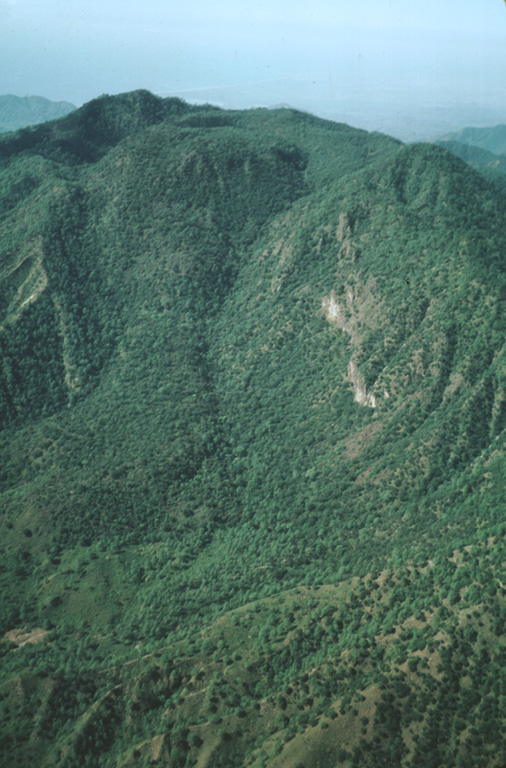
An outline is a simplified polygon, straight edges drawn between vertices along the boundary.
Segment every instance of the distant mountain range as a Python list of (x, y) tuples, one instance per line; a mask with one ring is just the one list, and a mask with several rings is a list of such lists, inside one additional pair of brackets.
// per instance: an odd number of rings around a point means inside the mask
[(138, 91), (94, 100), (60, 119), (0, 137), (0, 708), (2, 767), (81, 768), (412, 768), (501, 768), (506, 761), (506, 521), (506, 206), (503, 192), (441, 145), (409, 144), (289, 109), (228, 111)]
[(477, 170), (502, 190), (506, 192), (506, 125), (498, 125), (490, 128), (475, 128), (469, 127), (442, 137), (435, 142), (462, 159), (469, 165)]
[(458, 142), (462, 144), (478, 147), (487, 151), (495, 155), (506, 153), (506, 125), (495, 125), (497, 126), (480, 128), (472, 127), (467, 127), (455, 132), (449, 133), (440, 137), (439, 141), (444, 142)]
[(22, 97), (11, 95), (1, 95), (0, 100), (0, 133), (10, 132), (28, 126), (52, 120), (65, 115), (76, 109), (75, 105), (65, 101), (55, 102), (39, 96), (30, 96)]

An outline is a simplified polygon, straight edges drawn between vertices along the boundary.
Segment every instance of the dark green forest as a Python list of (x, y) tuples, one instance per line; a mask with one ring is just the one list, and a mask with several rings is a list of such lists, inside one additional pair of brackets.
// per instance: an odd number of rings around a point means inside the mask
[(136, 92), (94, 100), (65, 117), (0, 137), (0, 655), (0, 758), (2, 766), (226, 768), (502, 768), (506, 760), (505, 535), (504, 505), (506, 414), (506, 212), (504, 187), (442, 146), (401, 142), (289, 109), (229, 111)]

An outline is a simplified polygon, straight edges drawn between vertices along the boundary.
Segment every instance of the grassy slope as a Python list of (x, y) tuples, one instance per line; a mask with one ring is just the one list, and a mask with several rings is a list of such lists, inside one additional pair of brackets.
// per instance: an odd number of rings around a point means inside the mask
[[(416, 765), (428, 749), (446, 765), (464, 765), (466, 749), (479, 766), (492, 764), (484, 715), (450, 717), (445, 737), (434, 732), (453, 685), (488, 692), (502, 656), (492, 639), (502, 612), (500, 492), (505, 408), (502, 341), (504, 228), (502, 198), (449, 153), (423, 145), (403, 148), (398, 142), (285, 110), (236, 113), (196, 109), (141, 93), (94, 102), (63, 121), (19, 134), (0, 146), (4, 161), (3, 397), (3, 505), (5, 630), (24, 625), (51, 629), (43, 644), (6, 652), (7, 703), (22, 689), (29, 745), (18, 734), (8, 743), (8, 759), (78, 765), (84, 750), (128, 765), (134, 748), (169, 765), (184, 765), (186, 752), (201, 765), (290, 765), (290, 753), (325, 766), (354, 759), (370, 764), (362, 738), (374, 744), (375, 765)], [(412, 708), (425, 712), (415, 729), (395, 684), (400, 656), (415, 652), (406, 633), (424, 610), (429, 673), (413, 676)], [(336, 685), (301, 705), (263, 702), (293, 684), (298, 696), (319, 668)], [(472, 675), (451, 661), (473, 610), (476, 638), (468, 649)], [(371, 634), (359, 632), (366, 612), (378, 613), (373, 645), (387, 648), (385, 665), (371, 667)], [(350, 360), (377, 401), (375, 410), (353, 402)], [(233, 687), (207, 713), (201, 702), (213, 673)], [(453, 572), (454, 549), (462, 557), (474, 545), (474, 567)], [(353, 708), (372, 722), (355, 727), (351, 699), (360, 690), (365, 702)], [(340, 324), (328, 320), (324, 311), (330, 297), (342, 307)], [(351, 601), (332, 631), (326, 625), (349, 590)], [(378, 602), (391, 605), (390, 613), (373, 607), (370, 577), (380, 585)], [(450, 648), (446, 672), (436, 672), (441, 648)], [(185, 676), (193, 682), (186, 703), (177, 704)], [(494, 657), (486, 675), (478, 662), (484, 649)], [(407, 718), (402, 743), (396, 736), (398, 717)], [(427, 685), (438, 702), (422, 709)], [(314, 726), (326, 709), (329, 727)], [(53, 722), (49, 740), (39, 722)], [(145, 658), (133, 676), (131, 660)], [(498, 735), (493, 756), (504, 749)]]

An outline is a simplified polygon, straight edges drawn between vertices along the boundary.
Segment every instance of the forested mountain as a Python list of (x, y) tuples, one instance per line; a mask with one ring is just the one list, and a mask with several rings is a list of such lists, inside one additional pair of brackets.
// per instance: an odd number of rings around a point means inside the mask
[(440, 141), (453, 141), (483, 149), (496, 155), (500, 155), (506, 153), (506, 125), (497, 125), (493, 127), (484, 127), (480, 128), (472, 127), (467, 127), (460, 130), (441, 137)]
[(77, 108), (69, 102), (54, 102), (39, 96), (32, 96), (20, 97), (12, 95), (1, 95), (0, 100), (0, 133), (11, 132), (27, 126), (52, 120), (65, 115)]
[(479, 171), (486, 178), (497, 186), (501, 191), (506, 191), (506, 154), (496, 155), (486, 150), (470, 144), (466, 144), (455, 141), (450, 140), (435, 142), (462, 159), (472, 167)]
[(240, 766), (501, 768), (506, 761), (505, 594), (504, 454), (506, 419), (506, 214), (504, 194), (458, 158), (437, 145), (410, 145), (287, 109), (231, 112), (138, 92), (94, 100), (66, 117), (0, 139), (0, 255), (2, 620), (0, 711), (5, 766)]

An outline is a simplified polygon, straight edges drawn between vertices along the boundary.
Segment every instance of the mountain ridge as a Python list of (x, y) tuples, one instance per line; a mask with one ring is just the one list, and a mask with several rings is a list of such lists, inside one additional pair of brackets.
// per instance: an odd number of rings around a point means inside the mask
[(439, 141), (456, 141), (463, 144), (475, 146), (488, 151), (496, 155), (500, 155), (506, 153), (506, 126), (501, 124), (491, 127), (482, 127), (478, 128), (472, 127), (467, 127), (455, 132), (440, 137)]
[(76, 109), (75, 105), (64, 101), (54, 102), (39, 96), (30, 96), (20, 97), (9, 94), (0, 96), (0, 134), (15, 131), (27, 126), (52, 120), (62, 116)]
[(477, 170), (487, 179), (495, 184), (498, 188), (504, 192), (506, 188), (506, 157), (503, 155), (497, 155), (485, 149), (469, 144), (464, 144), (460, 142), (448, 139), (437, 143), (465, 161), (469, 165)]
[[(425, 758), (457, 768), (470, 764), (498, 768), (506, 758), (502, 729), (504, 698), (496, 688), (505, 648), (499, 643), (504, 604), (502, 493), (506, 416), (504, 321), (506, 289), (504, 196), (463, 161), (436, 145), (410, 145), (285, 109), (232, 112), (163, 100), (143, 92), (100, 98), (61, 120), (0, 139), (2, 412), (5, 418), (0, 436), (3, 549), (2, 594), (5, 724), (7, 760), (66, 765), (130, 766), (140, 759), (165, 765), (244, 766), (314, 764), (413, 766)], [(8, 712), (18, 689), (25, 691), (19, 719), (31, 739), (22, 740)], [(22, 627), (40, 643), (11, 646)], [(51, 725), (50, 738), (37, 723)]]

